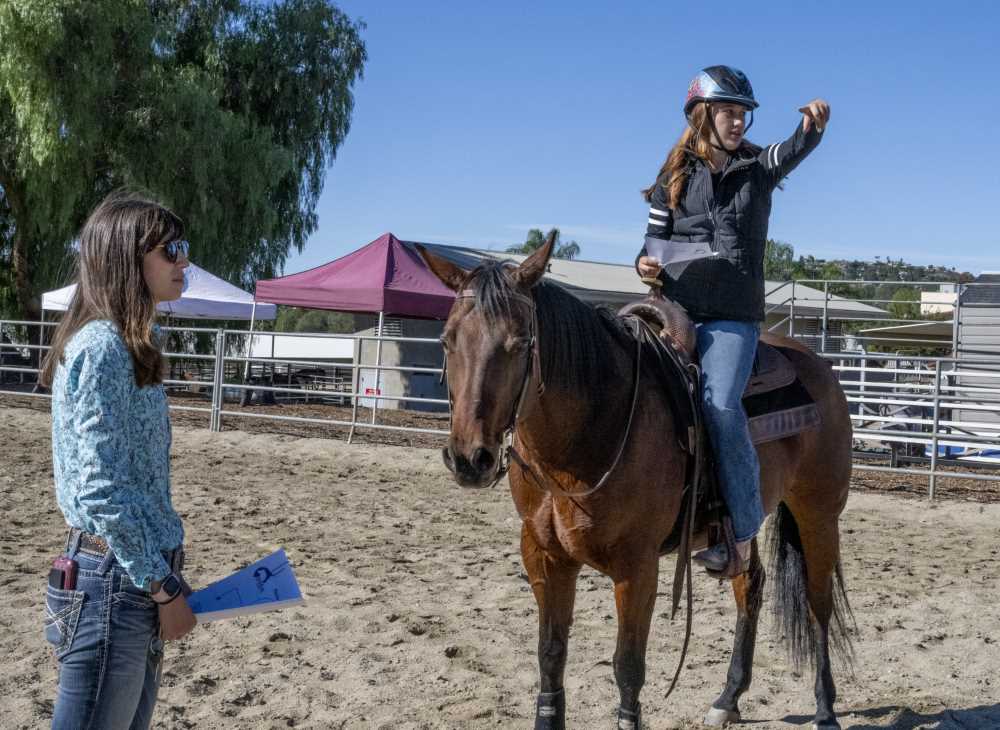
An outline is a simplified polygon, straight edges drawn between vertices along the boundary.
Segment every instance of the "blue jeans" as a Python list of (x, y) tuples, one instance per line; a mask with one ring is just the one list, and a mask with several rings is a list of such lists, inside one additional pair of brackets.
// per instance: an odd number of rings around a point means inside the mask
[(747, 417), (742, 405), (742, 395), (751, 373), (759, 335), (759, 326), (757, 322), (710, 320), (697, 325), (697, 347), (703, 372), (702, 383), (702, 398), (704, 418), (715, 455), (721, 492), (731, 514), (736, 541), (749, 540), (756, 535), (765, 518), (760, 491), (759, 459), (750, 437)]
[[(133, 584), (110, 551), (103, 556), (79, 550), (77, 544), (69, 544), (66, 554), (78, 562), (76, 590), (59, 590), (47, 585), (45, 637), (52, 646), (59, 665), (58, 688), (52, 724), (53, 730), (80, 730), (87, 728), (106, 730), (139, 730), (150, 726), (160, 681), (163, 644), (159, 637), (158, 610), (150, 595)], [(169, 560), (180, 560), (171, 552)]]

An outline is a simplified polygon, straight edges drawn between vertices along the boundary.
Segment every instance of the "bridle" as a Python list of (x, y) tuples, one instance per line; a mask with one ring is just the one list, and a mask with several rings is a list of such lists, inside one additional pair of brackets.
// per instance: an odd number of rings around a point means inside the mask
[[(495, 477), (489, 486), (494, 487), (508, 473), (512, 460), (532, 476), (532, 480), (541, 491), (548, 491), (556, 495), (573, 498), (588, 496), (603, 488), (620, 462), (629, 438), (639, 393), (642, 342), (640, 338), (636, 338), (637, 346), (632, 399), (626, 426), (612, 465), (594, 486), (584, 491), (567, 492), (552, 484), (544, 487), (529, 465), (514, 447), (513, 440), (530, 381), (533, 377), (537, 383), (537, 394), (540, 398), (546, 390), (541, 373), (538, 328), (537, 307), (533, 297), (511, 291), (511, 296), (529, 307), (531, 311), (530, 340), (519, 394), (512, 407), (511, 415), (502, 433)], [(440, 383), (445, 383), (447, 370), (447, 349), (444, 349)], [(475, 291), (466, 288), (457, 295), (456, 299), (475, 299)], [(449, 430), (451, 430), (452, 394), (449, 386), (448, 390), (449, 410)]]
[[(522, 379), (517, 398), (513, 404), (510, 417), (502, 432), (498, 461), (495, 477), (489, 486), (494, 487), (509, 471), (513, 449), (513, 436), (531, 379), (535, 379), (537, 383), (537, 396), (541, 396), (546, 389), (541, 373), (537, 317), (537, 309), (533, 298), (516, 292), (511, 292), (510, 296), (529, 307), (531, 314), (531, 320), (526, 358)], [(446, 384), (447, 364), (447, 348), (444, 352), (440, 383)], [(476, 295), (472, 289), (466, 289), (457, 294), (457, 299), (475, 299)], [(451, 430), (451, 414), (453, 407), (453, 399), (450, 387), (448, 387), (449, 413), (449, 430)], [(514, 456), (520, 464), (521, 460), (519, 456)]]

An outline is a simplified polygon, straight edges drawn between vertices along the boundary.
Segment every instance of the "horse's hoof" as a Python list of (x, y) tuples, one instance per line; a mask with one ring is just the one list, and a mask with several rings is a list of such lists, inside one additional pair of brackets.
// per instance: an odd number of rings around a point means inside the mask
[(728, 724), (733, 723), (739, 723), (741, 719), (740, 711), (729, 710), (712, 707), (708, 712), (703, 720), (703, 724), (710, 727), (724, 727)]
[(835, 720), (830, 721), (819, 723), (812, 723), (812, 730), (841, 730), (841, 725)]

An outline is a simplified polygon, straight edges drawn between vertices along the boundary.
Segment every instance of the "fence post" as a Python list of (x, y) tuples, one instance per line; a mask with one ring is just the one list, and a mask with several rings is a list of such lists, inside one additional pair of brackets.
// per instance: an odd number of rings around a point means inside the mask
[(794, 338), (795, 303), (795, 281), (793, 278), (792, 283), (792, 287), (789, 314), (789, 330), (788, 334), (790, 338)]
[(822, 322), (821, 341), (821, 352), (825, 353), (827, 350), (826, 342), (827, 338), (828, 318), (829, 290), (829, 282), (824, 280), (824, 298)]
[(860, 360), (861, 367), (858, 372), (859, 378), (859, 391), (858, 414), (859, 418), (864, 418), (866, 405), (865, 402), (865, 385), (867, 380), (866, 376), (867, 372), (867, 358), (863, 356)]
[(358, 396), (361, 386), (361, 370), (364, 351), (364, 340), (360, 338), (356, 340), (356, 348), (352, 373), (352, 406), (351, 425), (348, 436), (347, 443), (352, 443), (357, 423), (357, 419), (359, 404)]
[(932, 437), (932, 448), (930, 468), (929, 487), (929, 500), (933, 501), (935, 498), (936, 480), (936, 470), (938, 451), (938, 435), (940, 415), (941, 379), (941, 369), (942, 361), (939, 359), (935, 361), (934, 384), (933, 414)]
[(221, 430), (221, 411), (223, 398), (222, 396), (224, 377), (225, 333), (223, 329), (219, 329), (216, 334), (215, 343), (215, 356), (210, 426), (210, 430), (217, 432)]
[(956, 285), (956, 298), (953, 310), (952, 352), (952, 357), (957, 359), (959, 356), (958, 350), (959, 346), (961, 319), (961, 302), (964, 285), (960, 283)]
[(384, 334), (384, 311), (380, 311), (378, 323), (378, 336), (376, 350), (376, 376), (374, 397), (372, 401), (372, 407), (371, 422), (374, 426), (376, 422), (376, 414), (379, 403), (380, 389), (381, 384), (380, 380), (381, 372), (382, 347)]

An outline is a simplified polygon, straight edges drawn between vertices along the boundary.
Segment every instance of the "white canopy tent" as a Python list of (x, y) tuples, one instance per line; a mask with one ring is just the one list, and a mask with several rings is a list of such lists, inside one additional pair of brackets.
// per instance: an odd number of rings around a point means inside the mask
[[(180, 299), (172, 302), (163, 302), (157, 307), (160, 312), (173, 317), (194, 319), (239, 320), (273, 320), (276, 316), (276, 305), (262, 302), (255, 302), (252, 295), (191, 263), (186, 270), (187, 285)], [(42, 295), (42, 309), (49, 311), (66, 311), (75, 292), (75, 284)]]

